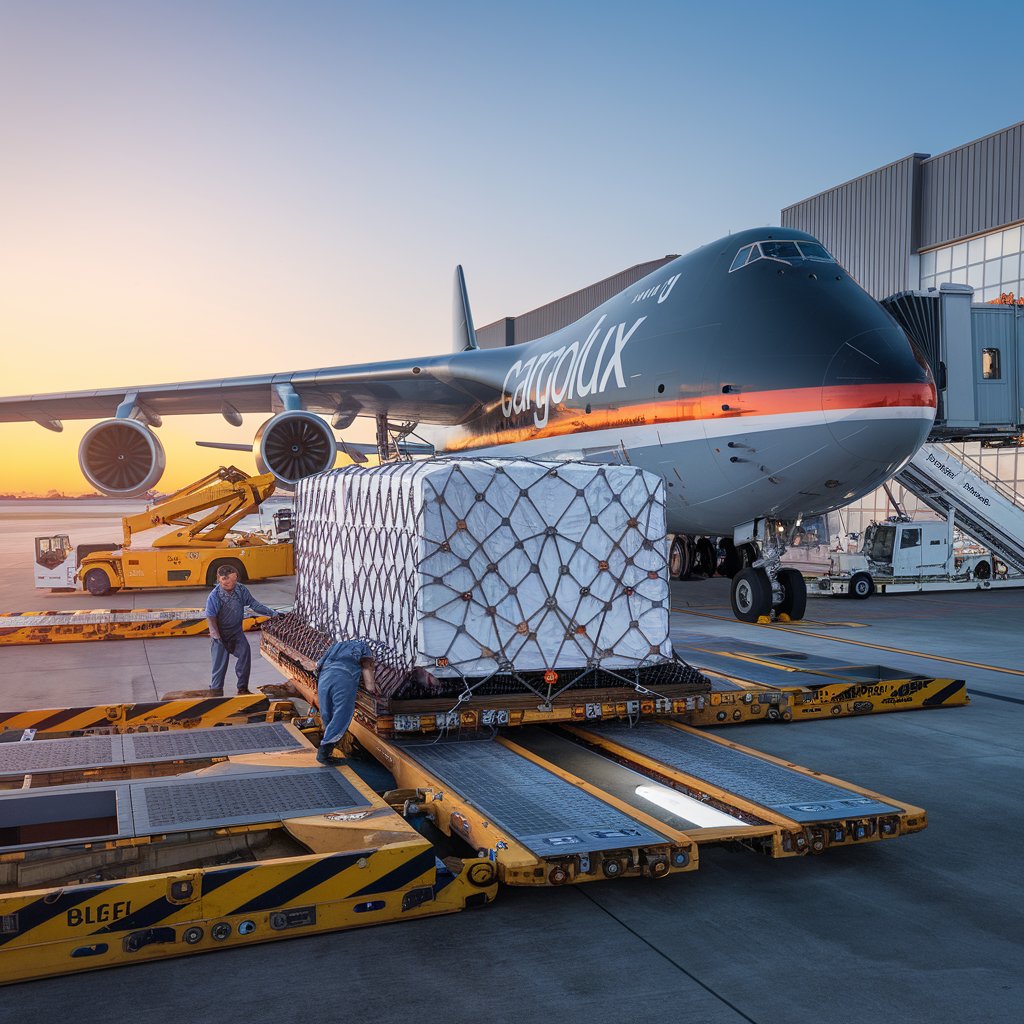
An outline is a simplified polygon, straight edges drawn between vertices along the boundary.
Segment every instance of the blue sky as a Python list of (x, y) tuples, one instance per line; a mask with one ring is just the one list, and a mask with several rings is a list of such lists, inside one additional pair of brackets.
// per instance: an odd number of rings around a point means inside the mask
[(778, 222), (781, 207), (914, 151), (938, 153), (1021, 119), (1019, 63), (999, 41), (1017, 10), (1004, 4), (643, 3), (466, 3), (68, 2), (8, 0), (0, 6), (0, 93), (4, 98), (0, 199), (0, 272), (9, 293), (0, 310), (6, 393), (214, 376), (361, 361), (448, 349), (452, 268), (464, 263), (477, 324), (526, 310), (640, 261), (691, 248), (753, 224)]

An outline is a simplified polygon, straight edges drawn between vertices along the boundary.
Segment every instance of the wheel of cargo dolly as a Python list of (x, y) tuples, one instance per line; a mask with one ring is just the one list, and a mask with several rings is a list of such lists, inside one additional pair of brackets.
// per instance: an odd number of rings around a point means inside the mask
[(224, 565), (230, 566), (238, 573), (239, 581), (244, 583), (248, 581), (248, 577), (244, 566), (240, 560), (231, 558), (225, 559), (217, 559), (211, 563), (207, 573), (207, 586), (215, 586), (217, 583), (217, 573), (220, 567)]
[(807, 590), (805, 581), (800, 571), (792, 568), (785, 568), (778, 571), (777, 578), (783, 593), (783, 599), (777, 607), (777, 612), (787, 614), (792, 621), (803, 619), (806, 610)]
[(858, 572), (852, 577), (848, 586), (848, 593), (850, 597), (862, 600), (869, 598), (875, 591), (875, 586), (871, 577), (867, 572)]
[(714, 576), (717, 569), (717, 550), (711, 539), (702, 536), (695, 544), (694, 572), (709, 577)]
[(761, 616), (770, 614), (772, 603), (772, 586), (767, 574), (763, 569), (746, 568), (742, 570), (733, 578), (731, 590), (731, 601), (733, 612), (737, 619), (747, 622), (756, 622)]
[(686, 579), (690, 574), (693, 567), (693, 551), (692, 546), (688, 538), (682, 535), (676, 535), (671, 542), (669, 553), (669, 572), (671, 579), (679, 580)]
[(108, 595), (112, 590), (109, 578), (105, 571), (97, 568), (89, 570), (84, 577), (84, 584), (85, 588), (91, 595), (99, 597)]
[(719, 539), (718, 546), (719, 555), (718, 572), (722, 577), (733, 578), (741, 567), (739, 554), (735, 545), (731, 538), (724, 537)]

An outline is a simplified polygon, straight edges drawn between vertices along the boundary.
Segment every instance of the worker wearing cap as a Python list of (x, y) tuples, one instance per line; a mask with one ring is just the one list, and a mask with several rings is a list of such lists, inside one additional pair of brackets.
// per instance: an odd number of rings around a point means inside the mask
[(370, 644), (361, 639), (338, 641), (331, 645), (317, 663), (317, 697), (323, 728), (323, 735), (316, 759), (322, 764), (335, 765), (344, 763), (344, 759), (333, 755), (333, 749), (346, 733), (354, 715), (355, 702), (360, 683), (369, 691), (374, 691), (374, 656)]
[(217, 585), (210, 594), (205, 607), (205, 612), (211, 637), (212, 675), (210, 694), (214, 696), (222, 695), (230, 654), (236, 658), (237, 693), (248, 694), (251, 663), (251, 653), (243, 628), (246, 607), (258, 614), (275, 617), (279, 614), (255, 599), (247, 587), (239, 582), (237, 569), (229, 565), (221, 565), (217, 571)]

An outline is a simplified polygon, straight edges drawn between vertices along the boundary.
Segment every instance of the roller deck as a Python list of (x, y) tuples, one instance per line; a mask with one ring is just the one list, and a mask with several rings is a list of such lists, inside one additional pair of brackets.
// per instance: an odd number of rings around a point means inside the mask
[[(496, 868), (483, 859), (439, 861), (431, 844), (349, 770), (318, 766), (311, 746), (293, 725), (269, 724), (127, 736), (43, 739), (0, 745), (0, 772), (22, 779), (22, 788), (0, 792), (0, 984), (460, 910), (494, 899)], [(112, 780), (103, 773), (131, 768), (167, 771), (169, 776)], [(88, 781), (66, 784), (59, 772), (91, 773)]]
[(779, 858), (894, 837), (926, 827), (924, 810), (668, 721), (635, 725), (529, 727), (506, 731), (489, 740), (424, 742), (386, 739), (358, 725), (353, 728), (359, 743), (392, 772), (406, 796), (444, 832), (460, 836), (497, 864), (499, 879), (508, 884), (545, 885), (631, 875), (657, 876), (697, 868), (701, 845), (732, 843)]

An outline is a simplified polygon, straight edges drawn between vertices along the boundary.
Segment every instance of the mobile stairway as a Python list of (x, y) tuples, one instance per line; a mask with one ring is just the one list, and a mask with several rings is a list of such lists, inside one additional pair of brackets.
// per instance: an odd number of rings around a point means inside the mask
[(940, 443), (925, 443), (895, 478), (897, 482), (935, 512), (946, 518), (952, 512), (956, 524), (966, 533), (987, 547), (1010, 568), (1018, 572), (1024, 572), (1024, 508), (1014, 502), (1003, 485), (979, 466), (971, 469), (950, 446)]

